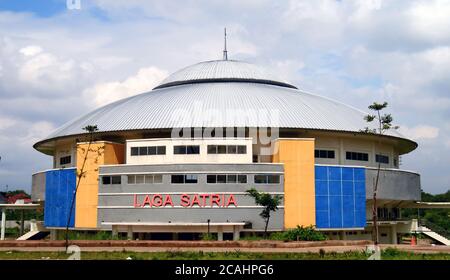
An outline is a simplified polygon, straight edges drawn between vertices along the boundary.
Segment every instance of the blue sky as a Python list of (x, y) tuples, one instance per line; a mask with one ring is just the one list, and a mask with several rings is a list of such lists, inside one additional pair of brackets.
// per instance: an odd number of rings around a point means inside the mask
[(51, 167), (51, 158), (33, 150), (32, 144), (43, 138), (60, 125), (97, 107), (120, 98), (147, 91), (173, 71), (200, 61), (221, 58), (223, 26), (228, 28), (229, 58), (244, 60), (271, 68), (304, 90), (335, 99), (364, 110), (373, 101), (388, 101), (396, 122), (401, 128), (401, 132), (419, 143), (419, 149), (402, 157), (402, 168), (422, 173), (422, 189), (433, 193), (444, 192), (450, 188), (450, 81), (450, 0), (400, 0), (396, 1), (372, 0), (337, 1), (327, 0), (303, 1), (234, 0), (225, 1), (139, 1), (81, 0), (81, 9), (68, 9), (65, 0), (29, 1), (0, 0), (0, 156), (0, 190), (19, 188), (30, 189), (31, 173)]

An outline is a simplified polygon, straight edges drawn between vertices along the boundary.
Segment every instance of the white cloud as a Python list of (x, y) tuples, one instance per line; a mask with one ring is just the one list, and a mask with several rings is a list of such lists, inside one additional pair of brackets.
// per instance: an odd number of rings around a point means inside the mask
[(407, 13), (410, 18), (409, 21), (410, 22), (414, 32), (417, 36), (421, 36), (433, 40), (437, 40), (448, 39), (450, 36), (450, 26), (449, 22), (450, 8), (450, 1), (446, 0), (435, 0), (433, 1), (428, 0), (424, 1), (419, 1), (413, 4), (411, 8)]
[(439, 135), (439, 130), (441, 130), (437, 127), (425, 125), (418, 125), (413, 127), (401, 126), (399, 130), (402, 134), (415, 140), (434, 139), (438, 137)]
[(147, 67), (139, 70), (136, 75), (132, 76), (121, 82), (114, 82), (100, 83), (90, 88), (86, 89), (82, 94), (88, 103), (92, 99), (94, 102), (93, 106), (95, 107), (105, 105), (114, 101), (125, 98), (130, 96), (149, 91), (156, 86), (167, 76), (167, 72), (156, 67)]
[(21, 53), (25, 56), (33, 56), (42, 52), (42, 48), (40, 46), (32, 45), (33, 46), (28, 46), (21, 49), (20, 48), (20, 53)]

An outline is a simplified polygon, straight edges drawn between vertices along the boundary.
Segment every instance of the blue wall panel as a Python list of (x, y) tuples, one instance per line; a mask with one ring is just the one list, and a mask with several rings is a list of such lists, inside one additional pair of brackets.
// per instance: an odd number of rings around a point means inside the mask
[(365, 213), (366, 209), (365, 186), (365, 169), (357, 167), (321, 166), (315, 166), (316, 216), (316, 228), (358, 228), (365, 227), (366, 223), (366, 218)]
[[(45, 194), (46, 196), (44, 214), (44, 225), (47, 227), (65, 227), (67, 223), (68, 215), (76, 185), (76, 175), (74, 167), (69, 169), (51, 170), (46, 172), (46, 185)], [(73, 209), (69, 226), (73, 228), (75, 219), (75, 210)]]

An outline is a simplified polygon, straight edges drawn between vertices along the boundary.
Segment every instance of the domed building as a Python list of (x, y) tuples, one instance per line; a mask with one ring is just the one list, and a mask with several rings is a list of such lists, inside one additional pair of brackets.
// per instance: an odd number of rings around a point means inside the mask
[[(367, 125), (364, 112), (340, 102), (302, 91), (295, 86), (262, 68), (245, 62), (225, 59), (198, 63), (175, 72), (151, 91), (117, 101), (106, 105), (67, 123), (34, 145), (34, 149), (53, 157), (53, 169), (33, 174), (33, 198), (45, 204), (45, 227), (56, 230), (65, 227), (71, 212), (70, 227), (76, 230), (110, 230), (113, 234), (127, 233), (130, 238), (160, 238), (164, 234), (179, 238), (209, 231), (218, 233), (218, 239), (238, 239), (241, 235), (265, 231), (265, 222), (259, 215), (262, 209), (246, 191), (250, 189), (281, 196), (282, 200), (278, 210), (272, 213), (268, 226), (269, 231), (280, 231), (301, 226), (313, 226), (333, 239), (371, 239), (373, 183), (379, 162), (382, 168), (377, 196), (380, 242), (395, 243), (400, 235), (411, 231), (411, 221), (401, 220), (399, 208), (420, 200), (420, 176), (416, 173), (400, 169), (401, 156), (417, 148), (417, 143), (393, 130), (381, 137), (361, 132)], [(88, 126), (97, 126), (98, 130), (91, 133), (82, 129)], [(69, 211), (75, 196), (73, 211)]]

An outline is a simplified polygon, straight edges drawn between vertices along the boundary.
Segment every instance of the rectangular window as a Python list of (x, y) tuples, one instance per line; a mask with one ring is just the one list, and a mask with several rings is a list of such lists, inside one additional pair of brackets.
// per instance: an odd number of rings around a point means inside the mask
[(153, 175), (145, 175), (145, 184), (153, 184)]
[(247, 153), (246, 148), (246, 146), (244, 145), (239, 145), (238, 147), (237, 145), (237, 150), (238, 154), (245, 154)]
[(211, 184), (215, 184), (217, 182), (216, 177), (216, 175), (207, 175), (207, 183)]
[(226, 175), (217, 175), (217, 183), (226, 183)]
[(60, 160), (60, 165), (70, 164), (71, 162), (71, 156), (63, 156), (65, 157), (61, 157)]
[(161, 184), (162, 182), (162, 175), (160, 174), (155, 174), (153, 178), (154, 184)]
[(166, 153), (166, 146), (159, 146), (155, 147), (157, 148), (157, 155), (165, 155)]
[(186, 150), (187, 154), (199, 154), (200, 152), (200, 147), (197, 145), (193, 145), (189, 146), (186, 146)]
[(243, 184), (247, 183), (247, 175), (238, 175), (238, 183)]
[(143, 156), (141, 155), (147, 155), (147, 147), (139, 147), (139, 155)]
[(280, 182), (280, 176), (278, 175), (255, 175), (254, 178), (254, 182), (257, 184), (279, 184)]
[(225, 145), (218, 145), (218, 154), (226, 154), (227, 152), (227, 146)]
[(186, 184), (190, 184), (197, 183), (198, 181), (198, 176), (195, 174), (188, 174), (186, 175), (185, 176), (185, 182)]
[(102, 184), (107, 185), (111, 184), (111, 177), (109, 176), (103, 176), (102, 179)]
[(227, 175), (227, 183), (236, 183), (237, 179), (237, 175), (231, 174), (229, 175)]
[(200, 152), (200, 147), (197, 145), (190, 145), (186, 146), (184, 145), (182, 146), (174, 146), (174, 154), (199, 154)]
[(154, 146), (149, 146), (151, 147), (147, 147), (148, 153), (148, 155), (156, 155), (156, 147)]
[(139, 155), (139, 148), (137, 147), (131, 147), (131, 156), (135, 156)]
[(184, 182), (184, 175), (172, 175), (171, 178), (171, 183), (174, 184), (183, 184)]
[(319, 149), (315, 150), (315, 158), (325, 158), (334, 159), (335, 157), (335, 151), (333, 150), (317, 150)]
[(111, 176), (111, 180), (112, 184), (121, 184), (121, 176)]
[(208, 145), (207, 148), (207, 153), (210, 154), (217, 154), (217, 145)]
[(378, 163), (389, 164), (389, 157), (384, 155), (377, 154), (376, 157), (376, 162)]
[(145, 176), (143, 175), (136, 175), (136, 184), (144, 184), (145, 182)]
[(135, 184), (136, 182), (135, 175), (129, 175), (127, 176), (128, 180), (128, 184)]
[(231, 146), (227, 146), (227, 153), (230, 154), (236, 154), (237, 152), (237, 147), (233, 145), (234, 146), (229, 145)]
[(350, 152), (346, 152), (346, 159), (349, 160), (364, 161), (368, 161), (369, 159), (368, 153)]

